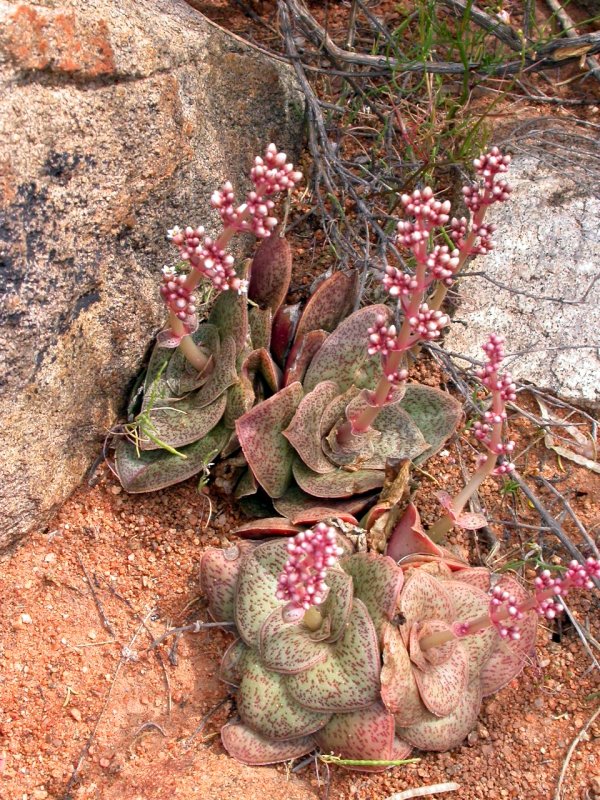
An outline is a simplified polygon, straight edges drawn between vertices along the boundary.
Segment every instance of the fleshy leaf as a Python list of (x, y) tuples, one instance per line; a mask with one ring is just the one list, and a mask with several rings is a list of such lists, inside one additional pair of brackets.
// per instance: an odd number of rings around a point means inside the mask
[(377, 316), (381, 315), (388, 320), (390, 316), (390, 311), (385, 305), (374, 305), (360, 309), (344, 320), (326, 340), (313, 360), (306, 374), (303, 384), (306, 392), (312, 391), (318, 383), (324, 380), (333, 380), (338, 383), (342, 392), (354, 384), (360, 388), (373, 388), (381, 373), (380, 358), (367, 354), (368, 328), (374, 325)]
[(351, 577), (341, 569), (331, 568), (327, 573), (325, 581), (329, 588), (327, 596), (320, 608), (323, 617), (329, 620), (330, 628), (327, 640), (332, 643), (337, 641), (343, 633), (352, 609), (353, 593), (353, 585)]
[(245, 296), (229, 290), (220, 293), (217, 298), (211, 311), (208, 322), (218, 328), (222, 339), (233, 335), (236, 347), (236, 353), (240, 354), (245, 346), (249, 330), (247, 300)]
[(442, 549), (429, 538), (423, 529), (418, 511), (413, 503), (409, 503), (403, 515), (393, 529), (388, 543), (386, 552), (396, 563), (408, 555), (419, 554), (429, 554), (442, 558)]
[(336, 383), (332, 381), (323, 381), (313, 391), (303, 397), (290, 424), (283, 432), (285, 436), (300, 456), (304, 463), (312, 470), (319, 473), (332, 472), (335, 468), (325, 456), (322, 450), (320, 432), (320, 423), (325, 409), (338, 394), (339, 390)]
[(256, 494), (258, 486), (254, 477), (250, 469), (246, 469), (242, 474), (236, 486), (234, 494), (235, 498), (238, 499)]
[[(496, 634), (496, 647), (489, 660), (484, 666), (481, 672), (481, 687), (484, 696), (494, 693), (511, 681), (521, 672), (531, 655), (534, 649), (537, 632), (538, 617), (535, 611), (529, 611), (519, 623), (520, 640), (508, 640), (502, 639)], [(516, 598), (519, 604), (530, 598), (526, 591), (516, 579), (509, 575), (503, 575), (497, 585)]]
[(361, 495), (348, 498), (323, 500), (310, 496), (296, 486), (291, 486), (282, 497), (274, 501), (274, 505), (278, 513), (287, 518), (295, 525), (310, 525), (329, 518), (339, 518), (351, 524), (358, 524), (355, 516), (361, 512), (365, 507), (375, 499), (376, 495)]
[(371, 552), (360, 552), (343, 559), (340, 566), (352, 577), (355, 597), (359, 598), (366, 606), (375, 627), (380, 643), (383, 629), (384, 622), (392, 619), (397, 611), (398, 601), (404, 582), (403, 573), (391, 558)]
[(300, 316), (301, 303), (298, 303), (293, 305), (281, 306), (274, 317), (271, 338), (271, 351), (276, 362), (282, 369), (293, 341)]
[(481, 705), (481, 693), (477, 680), (469, 685), (462, 695), (459, 704), (447, 717), (438, 717), (426, 711), (422, 719), (407, 727), (396, 725), (396, 732), (399, 737), (413, 746), (425, 751), (445, 751), (458, 746), (473, 728), (476, 722)]
[(360, 600), (355, 599), (350, 617), (342, 638), (335, 645), (327, 645), (328, 651), (326, 660), (314, 667), (297, 675), (285, 676), (285, 686), (294, 699), (307, 708), (323, 711), (342, 712), (352, 711), (370, 705), (379, 698), (379, 656), (376, 633), (365, 606)]
[(241, 370), (243, 375), (250, 381), (254, 381), (257, 374), (263, 377), (267, 385), (272, 392), (277, 392), (281, 382), (281, 375), (268, 350), (264, 348), (259, 348), (251, 352), (244, 361)]
[(270, 346), (272, 322), (272, 311), (268, 308), (264, 308), (252, 307), (249, 312), (249, 323), (252, 345), (255, 349), (264, 348), (268, 350)]
[(320, 283), (306, 305), (297, 329), (296, 338), (301, 337), (312, 331), (320, 329), (329, 332), (334, 331), (341, 321), (350, 314), (355, 303), (359, 279), (357, 270), (350, 273), (337, 272)]
[(253, 766), (258, 766), (282, 762), (301, 757), (312, 751), (315, 746), (314, 738), (310, 736), (302, 737), (285, 741), (276, 741), (261, 736), (240, 722), (229, 722), (221, 730), (221, 736), (224, 747), (231, 756), (242, 763)]
[(227, 396), (226, 406), (223, 418), (224, 423), (230, 430), (234, 428), (236, 420), (249, 410), (253, 406), (255, 399), (255, 393), (248, 379), (244, 377), (236, 382), (228, 389)]
[(416, 463), (421, 463), (439, 451), (450, 436), (455, 432), (462, 417), (462, 407), (460, 403), (447, 393), (435, 388), (418, 384), (408, 384), (401, 405), (410, 415), (419, 427), (425, 439), (430, 445), (429, 449), (416, 458)]
[(241, 446), (248, 463), (259, 483), (271, 497), (280, 497), (286, 491), (291, 479), (294, 451), (282, 432), (289, 425), (303, 395), (302, 386), (298, 383), (294, 383), (253, 408), (236, 421), (236, 429)]
[(285, 622), (282, 613), (282, 607), (274, 609), (262, 625), (259, 637), (260, 641), (260, 651), (262, 659), (267, 668), (282, 674), (295, 674), (310, 668), (323, 661), (327, 656), (327, 648), (319, 642), (315, 642), (310, 636), (310, 631), (299, 622)]
[[(488, 612), (489, 606), (489, 597), (485, 592), (473, 585), (462, 582), (462, 573), (458, 572), (459, 580), (449, 580), (445, 585), (451, 597), (454, 607), (457, 621), (464, 621), (476, 618)], [(478, 678), (482, 667), (489, 659), (496, 645), (497, 635), (494, 629), (489, 627), (473, 635), (462, 638), (461, 642), (468, 655), (469, 667), (469, 679)]]
[(296, 459), (293, 464), (293, 473), (296, 480), (301, 489), (315, 497), (334, 498), (349, 497), (367, 492), (382, 486), (384, 482), (384, 472), (380, 470), (363, 470), (349, 471), (337, 467), (333, 472), (326, 474), (320, 474), (312, 471), (300, 460)]
[(336, 423), (340, 421), (345, 421), (345, 414), (348, 404), (359, 394), (360, 390), (355, 386), (351, 386), (344, 392), (336, 396), (326, 407), (322, 415), (319, 433), (321, 438), (326, 438)]
[(285, 604), (276, 598), (277, 580), (288, 557), (285, 538), (262, 543), (244, 558), (238, 577), (235, 600), (234, 617), (238, 631), (245, 643), (252, 647), (257, 647), (259, 632), (265, 620), (275, 608), (281, 607)]
[(387, 621), (382, 624), (383, 640), (383, 665), (381, 671), (381, 693), (383, 702), (390, 712), (395, 713), (396, 726), (408, 726), (425, 717), (428, 713), (421, 700), (408, 653), (398, 629)]
[(198, 473), (226, 444), (229, 434), (222, 423), (218, 423), (206, 436), (181, 450), (185, 458), (170, 453), (164, 450), (139, 451), (139, 456), (134, 445), (124, 438), (119, 439), (115, 451), (115, 467), (123, 488), (129, 493), (138, 493), (155, 491), (180, 482)]
[(243, 559), (249, 553), (253, 546), (250, 542), (243, 542), (226, 548), (208, 549), (203, 553), (200, 562), (200, 585), (202, 593), (207, 597), (209, 611), (214, 620), (222, 622), (233, 621), (234, 615), (234, 595), (238, 576)]
[(227, 337), (222, 341), (219, 354), (212, 370), (205, 383), (197, 391), (195, 397), (195, 407), (201, 408), (211, 403), (237, 381), (237, 371), (235, 365), (236, 356), (235, 349), (235, 343), (232, 337)]
[(328, 336), (327, 332), (320, 330), (312, 331), (300, 338), (296, 338), (286, 361), (283, 383), (287, 385), (296, 381), (302, 382), (308, 369), (316, 354), (320, 349)]
[(274, 232), (271, 236), (262, 240), (253, 258), (250, 273), (250, 281), (248, 289), (248, 298), (263, 308), (269, 308), (274, 314), (284, 301), (288, 290), (292, 272), (292, 257), (290, 245), (285, 237), (280, 236), (278, 232)]
[(194, 390), (205, 383), (207, 379), (212, 373), (215, 363), (219, 356), (221, 344), (218, 330), (215, 326), (202, 323), (191, 337), (196, 344), (202, 346), (213, 358), (212, 366), (200, 373), (192, 367), (180, 349), (175, 350), (164, 373), (164, 379), (170, 388), (172, 396), (180, 396)]
[(296, 702), (284, 691), (284, 676), (263, 666), (256, 652), (252, 650), (245, 655), (241, 682), (237, 695), (237, 710), (243, 722), (261, 735), (274, 740), (286, 740), (311, 734), (323, 727), (330, 718), (330, 714), (307, 709)]
[[(443, 650), (443, 660), (437, 664), (429, 664), (425, 670), (414, 668), (414, 675), (423, 702), (429, 711), (439, 717), (447, 716), (457, 707), (467, 687), (469, 676), (468, 655), (461, 642), (456, 640), (448, 643), (442, 648), (436, 648), (432, 651), (424, 653), (426, 660), (431, 655), (435, 657), (435, 650)], [(449, 629), (449, 624), (435, 621), (425, 622), (419, 633), (419, 639), (428, 634)]]
[(402, 627), (403, 641), (407, 644), (409, 632), (415, 622), (422, 622), (433, 619), (451, 623), (456, 619), (450, 596), (446, 589), (445, 583), (439, 581), (423, 570), (416, 569), (407, 577), (399, 602), (399, 611), (404, 615), (406, 622)]
[(293, 536), (302, 530), (299, 526), (293, 525), (286, 519), (279, 517), (274, 517), (248, 521), (234, 531), (235, 535), (245, 538), (249, 538), (284, 535), (285, 536)]
[(394, 748), (395, 728), (393, 715), (388, 712), (381, 703), (377, 702), (368, 708), (353, 712), (334, 715), (324, 728), (315, 735), (315, 739), (322, 752), (350, 760), (376, 760), (387, 761), (391, 760)]
[[(222, 418), (227, 400), (225, 392), (221, 394), (207, 405), (198, 405), (197, 392), (175, 401), (171, 401), (166, 405), (160, 401), (147, 413), (152, 427), (151, 431), (153, 438), (165, 443), (174, 448), (179, 448), (196, 441), (207, 435), (217, 424)], [(149, 439), (142, 444), (143, 450), (155, 450), (161, 447), (156, 441)]]
[(469, 567), (456, 572), (456, 581), (468, 584), (479, 589), (485, 593), (489, 591), (491, 584), (491, 573), (486, 567)]
[(219, 678), (224, 682), (234, 686), (239, 686), (242, 676), (242, 672), (245, 654), (249, 652), (249, 649), (240, 638), (232, 642), (226, 650), (221, 661), (219, 673)]

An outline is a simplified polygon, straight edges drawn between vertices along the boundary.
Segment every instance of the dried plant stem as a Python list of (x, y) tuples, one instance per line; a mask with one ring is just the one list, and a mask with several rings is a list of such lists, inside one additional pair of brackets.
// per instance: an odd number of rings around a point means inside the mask
[(562, 767), (558, 782), (556, 791), (554, 795), (554, 800), (560, 800), (562, 791), (562, 787), (564, 780), (570, 761), (575, 750), (578, 745), (587, 731), (592, 725), (600, 714), (600, 705), (582, 728), (574, 739), (570, 746), (564, 761)]
[(427, 786), (417, 787), (399, 792), (390, 796), (385, 800), (412, 800), (412, 798), (423, 797), (449, 792), (456, 791), (460, 788), (460, 784), (453, 782), (448, 782)]

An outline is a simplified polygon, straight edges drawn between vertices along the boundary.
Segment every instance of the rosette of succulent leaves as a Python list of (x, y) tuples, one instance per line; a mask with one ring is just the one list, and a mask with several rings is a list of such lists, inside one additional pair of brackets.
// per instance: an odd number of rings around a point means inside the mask
[[(422, 341), (436, 339), (450, 319), (439, 309), (447, 290), (469, 255), (489, 252), (493, 227), (482, 222), (487, 207), (508, 197), (509, 189), (502, 177), (510, 160), (495, 148), (474, 162), (478, 180), (463, 189), (471, 219), (450, 219), (450, 202), (437, 199), (429, 187), (401, 197), (405, 218), (397, 223), (396, 244), (407, 251), (413, 271), (387, 266), (382, 282), (393, 302), (353, 309), (357, 302), (358, 274), (337, 272), (321, 283), (304, 307), (284, 305), (291, 273), (290, 246), (276, 233), (261, 244), (252, 263), (235, 271), (223, 247), (236, 230), (250, 229), (263, 236), (274, 228), (269, 209), (250, 195), (247, 203), (235, 209), (230, 185), (212, 197), (227, 227), (217, 241), (203, 239), (199, 229), (173, 230), (172, 239), (191, 266), (188, 276), (166, 275), (162, 290), (171, 311), (169, 328), (160, 335), (144, 381), (142, 407), (134, 424), (135, 442), (125, 436), (116, 445), (116, 469), (127, 491), (149, 491), (178, 482), (201, 470), (218, 454), (233, 455), (242, 473), (235, 491), (237, 498), (270, 498), (276, 512), (294, 523), (311, 523), (335, 513), (355, 514), (370, 503), (384, 484), (386, 464), (406, 459), (418, 464), (439, 450), (456, 429), (462, 413), (460, 404), (446, 392), (408, 381), (408, 355)], [(205, 275), (221, 290), (205, 323), (197, 327), (189, 291)], [(262, 189), (268, 158), (284, 161), (272, 145), (265, 159), (257, 159), (254, 196)], [(273, 178), (268, 187), (285, 188)], [(296, 180), (297, 172), (283, 172)], [(225, 264), (215, 275), (215, 264)]]
[(233, 688), (238, 714), (221, 729), (222, 742), (231, 755), (245, 764), (260, 765), (295, 759), (314, 751), (357, 769), (378, 771), (403, 762), (413, 749), (443, 751), (459, 746), (474, 726), (484, 697), (497, 691), (518, 675), (534, 653), (538, 614), (550, 620), (561, 610), (560, 598), (572, 587), (591, 588), (600, 574), (600, 563), (592, 558), (581, 564), (574, 562), (558, 578), (545, 571), (536, 579), (532, 595), (511, 575), (494, 576), (484, 567), (473, 568), (429, 539), (421, 530), (403, 540), (403, 559), (374, 552), (355, 552), (354, 544), (335, 527), (323, 521), (292, 538), (280, 537), (259, 543), (244, 541), (225, 550), (207, 549), (201, 559), (201, 584), (212, 618), (233, 627), (237, 637), (223, 655), (220, 677)]

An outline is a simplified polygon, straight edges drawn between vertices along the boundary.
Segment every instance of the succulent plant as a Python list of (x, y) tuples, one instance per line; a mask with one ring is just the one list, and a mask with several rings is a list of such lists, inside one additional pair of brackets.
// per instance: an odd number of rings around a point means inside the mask
[(512, 575), (494, 576), (484, 567), (473, 568), (440, 548), (423, 534), (405, 544), (403, 560), (368, 551), (355, 552), (351, 541), (324, 521), (290, 539), (272, 539), (259, 543), (244, 541), (225, 549), (209, 549), (202, 555), (200, 581), (214, 621), (234, 624), (237, 637), (224, 653), (219, 676), (234, 688), (239, 716), (222, 727), (222, 742), (229, 753), (244, 764), (259, 765), (294, 759), (317, 749), (366, 770), (382, 769), (408, 756), (412, 749), (442, 751), (458, 746), (475, 725), (483, 697), (498, 691), (520, 673), (534, 649), (538, 615), (551, 619), (561, 610), (560, 597), (573, 587), (590, 588), (600, 575), (600, 562), (589, 558), (583, 565), (573, 561), (561, 577), (553, 577), (546, 570), (535, 580), (535, 592), (531, 596)]

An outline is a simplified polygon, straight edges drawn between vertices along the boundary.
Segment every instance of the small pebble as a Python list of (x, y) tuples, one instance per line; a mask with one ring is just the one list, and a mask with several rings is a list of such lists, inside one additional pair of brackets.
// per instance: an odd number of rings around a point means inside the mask
[(113, 485), (110, 490), (113, 495), (117, 495), (121, 494), (123, 488), (119, 485)]
[(22, 613), (20, 618), (22, 623), (25, 624), (30, 624), (32, 623), (32, 619), (30, 615), (26, 613)]
[(44, 558), (44, 562), (47, 563), (52, 563), (56, 562), (56, 558), (57, 558), (55, 553), (49, 552)]
[(95, 640), (97, 637), (97, 632), (93, 629), (88, 632), (87, 637), (91, 640)]
[(104, 757), (99, 760), (99, 766), (105, 769), (109, 767), (110, 765), (110, 759)]
[(80, 711), (76, 708), (71, 708), (70, 707), (69, 712), (71, 716), (75, 721), (80, 722), (82, 718), (82, 715)]

